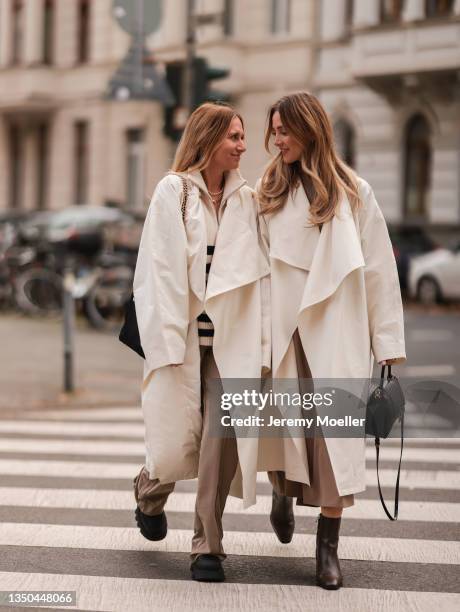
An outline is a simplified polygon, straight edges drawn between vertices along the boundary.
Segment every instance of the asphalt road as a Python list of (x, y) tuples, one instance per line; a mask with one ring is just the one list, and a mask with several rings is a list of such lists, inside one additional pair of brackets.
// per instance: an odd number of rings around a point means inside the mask
[[(79, 396), (68, 400), (59, 395), (59, 327), (55, 324), (1, 317), (0, 332), (3, 340), (1, 378), (3, 400), (0, 422), (0, 590), (76, 590), (78, 610), (161, 610), (331, 610), (452, 611), (460, 609), (460, 549), (458, 523), (460, 516), (460, 440), (407, 440), (401, 479), (400, 516), (397, 522), (387, 520), (380, 505), (376, 484), (374, 450), (371, 442), (366, 453), (366, 491), (356, 496), (356, 505), (344, 512), (339, 549), (346, 584), (339, 592), (327, 592), (314, 586), (314, 539), (317, 511), (313, 508), (296, 508), (296, 534), (291, 544), (282, 546), (273, 536), (268, 518), (271, 497), (266, 475), (259, 475), (257, 505), (243, 511), (240, 500), (229, 498), (224, 518), (227, 583), (215, 585), (189, 581), (189, 551), (193, 525), (195, 481), (179, 482), (167, 505), (169, 532), (164, 542), (146, 542), (136, 529), (133, 513), (132, 479), (143, 463), (143, 426), (136, 396), (141, 364), (111, 338), (80, 329), (77, 343)], [(460, 374), (460, 316), (436, 311), (430, 315), (410, 310), (406, 317), (409, 365), (397, 369), (399, 375), (434, 376), (458, 382)], [(381, 476), (385, 498), (392, 500), (398, 453), (397, 439), (383, 442)], [(30, 394), (41, 402), (25, 401)]]

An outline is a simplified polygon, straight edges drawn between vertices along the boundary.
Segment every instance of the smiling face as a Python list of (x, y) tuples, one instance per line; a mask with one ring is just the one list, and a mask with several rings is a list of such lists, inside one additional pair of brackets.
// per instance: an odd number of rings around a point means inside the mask
[(303, 147), (283, 125), (279, 111), (274, 111), (271, 122), (272, 134), (275, 146), (278, 147), (281, 153), (284, 163), (290, 164), (299, 160), (302, 154)]
[(241, 120), (235, 116), (231, 122), (229, 128), (225, 137), (215, 150), (210, 160), (210, 165), (215, 165), (224, 172), (227, 171), (237, 169), (239, 166), (241, 156), (246, 150), (244, 130)]

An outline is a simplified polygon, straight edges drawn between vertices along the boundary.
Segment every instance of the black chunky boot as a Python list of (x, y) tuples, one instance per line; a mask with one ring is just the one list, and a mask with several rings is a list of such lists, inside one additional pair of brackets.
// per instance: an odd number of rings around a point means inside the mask
[(142, 535), (147, 539), (151, 541), (159, 541), (165, 538), (167, 534), (167, 519), (164, 511), (157, 515), (152, 516), (144, 514), (137, 505), (135, 512), (135, 519)]
[(270, 521), (274, 531), (280, 542), (287, 543), (291, 542), (293, 536), (295, 525), (295, 521), (293, 509), (293, 498), (278, 494), (274, 489), (272, 495), (272, 509), (270, 515)]
[(318, 520), (316, 547), (316, 580), (318, 585), (325, 589), (332, 590), (339, 589), (343, 583), (343, 578), (337, 553), (341, 518), (331, 518), (320, 514)]
[(225, 580), (225, 576), (221, 561), (218, 556), (209, 554), (201, 554), (193, 561), (190, 568), (193, 580), (207, 582), (222, 582)]

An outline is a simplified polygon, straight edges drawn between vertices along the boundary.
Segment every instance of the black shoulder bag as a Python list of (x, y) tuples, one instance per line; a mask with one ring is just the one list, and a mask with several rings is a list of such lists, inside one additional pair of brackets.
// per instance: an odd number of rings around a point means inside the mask
[[(132, 293), (130, 298), (125, 306), (125, 317), (124, 322), (119, 334), (119, 340), (134, 351), (141, 357), (145, 359), (145, 355), (141, 343), (135, 307), (134, 294)], [(185, 221), (185, 215), (188, 198), (188, 184), (186, 179), (181, 176), (182, 183), (181, 210), (183, 223)]]
[[(389, 365), (387, 379), (385, 380), (385, 366), (382, 366), (380, 382), (369, 398), (366, 411), (365, 432), (375, 437), (377, 477), (378, 485), (380, 499), (385, 512), (390, 520), (396, 520), (398, 515), (399, 485), (400, 473), (403, 449), (404, 421), (405, 398), (399, 382), (396, 376), (392, 375), (391, 370), (391, 365)], [(386, 438), (389, 434), (394, 424), (399, 418), (401, 426), (401, 447), (397, 477), (395, 489), (394, 516), (389, 513), (382, 495), (379, 477), (379, 458), (380, 438)]]

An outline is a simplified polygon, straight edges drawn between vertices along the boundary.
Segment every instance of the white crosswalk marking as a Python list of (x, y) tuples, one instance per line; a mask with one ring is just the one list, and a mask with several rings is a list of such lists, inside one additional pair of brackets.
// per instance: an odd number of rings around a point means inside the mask
[[(189, 552), (193, 530), (170, 529), (165, 540), (153, 544), (142, 537), (136, 528), (114, 528), (86, 526), (8, 523), (3, 523), (0, 535), (0, 545), (46, 546), (112, 550), (155, 550), (167, 552)], [(341, 558), (346, 559), (373, 560), (397, 562), (406, 562), (458, 564), (460, 559), (460, 542), (435, 542), (427, 540), (420, 540), (388, 538), (376, 540), (375, 538), (342, 536), (340, 540), (341, 544)], [(224, 537), (226, 554), (289, 557), (314, 557), (314, 535), (295, 534), (291, 546), (287, 547), (277, 542), (271, 533), (252, 533), (249, 538), (246, 532), (227, 532)]]
[[(0, 475), (20, 475), (39, 476), (46, 475), (50, 476), (73, 477), (116, 479), (124, 478), (131, 479), (137, 468), (137, 464), (129, 463), (96, 462), (88, 461), (61, 461), (37, 459), (27, 459), (0, 459)], [(409, 489), (425, 488), (447, 490), (455, 490), (460, 489), (460, 472), (436, 470), (413, 470), (401, 469), (401, 482), (403, 486)], [(381, 486), (392, 486), (395, 481), (395, 469), (379, 469)], [(366, 486), (372, 486), (376, 484), (376, 473), (372, 463), (366, 471)], [(257, 482), (268, 483), (268, 477), (263, 473), (259, 473)]]
[[(0, 452), (19, 452), (28, 454), (39, 453), (56, 454), (77, 453), (83, 455), (118, 455), (140, 457), (144, 456), (145, 448), (143, 441), (101, 441), (85, 440), (81, 441), (71, 440), (57, 440), (53, 438), (31, 439), (13, 439), (6, 436), (0, 436)], [(451, 463), (460, 464), (460, 449), (435, 449), (425, 448), (421, 449), (408, 447), (404, 454), (404, 463), (413, 462)], [(399, 448), (391, 447), (381, 450), (381, 460), (399, 460), (400, 453)], [(375, 450), (371, 447), (366, 447), (366, 459), (375, 459)]]
[[(128, 510), (132, 508), (133, 502), (132, 493), (128, 491), (108, 490), (98, 490), (94, 491), (71, 489), (50, 489), (42, 488), (38, 489), (15, 487), (0, 487), (0, 506), (20, 505), (26, 507), (65, 508), (79, 508), (113, 510), (121, 509)], [(423, 502), (405, 501), (400, 510), (400, 520), (447, 522), (457, 523), (459, 517), (457, 504), (445, 502)], [(244, 510), (241, 499), (229, 497), (226, 506), (228, 512), (236, 514), (249, 514), (268, 515), (271, 508), (271, 496), (265, 495), (258, 495), (256, 504)], [(347, 509), (347, 517), (361, 519), (377, 519), (385, 517), (379, 500), (360, 500), (359, 504)], [(195, 493), (174, 493), (168, 501), (168, 510), (178, 512), (193, 512), (195, 505)], [(317, 516), (318, 512), (316, 508), (303, 506), (296, 509), (296, 514), (303, 516)]]
[(208, 584), (177, 580), (168, 581), (98, 576), (48, 574), (23, 574), (2, 572), (0, 578), (3, 590), (73, 590), (77, 592), (78, 607), (87, 610), (109, 610), (115, 612), (152, 612), (194, 610), (210, 610), (229, 611), (255, 609), (277, 612), (281, 610), (320, 610), (324, 612), (336, 612), (341, 609), (363, 612), (370, 610), (383, 610), (428, 612), (434, 610), (438, 612), (453, 612), (458, 609), (459, 596), (455, 593), (400, 591), (354, 588), (342, 589), (337, 592), (327, 592), (315, 587), (291, 585), (265, 584), (240, 584), (236, 583)]
[[(460, 443), (455, 440), (409, 439), (404, 449), (399, 520), (394, 524), (387, 521), (375, 491), (375, 452), (371, 439), (366, 449), (366, 483), (374, 491), (356, 500), (354, 506), (345, 510), (339, 548), (346, 586), (338, 592), (327, 592), (314, 586), (315, 520), (318, 508), (295, 507), (298, 529), (290, 546), (280, 545), (271, 531), (267, 520), (271, 505), (267, 475), (259, 474), (260, 491), (256, 505), (244, 511), (240, 499), (229, 497), (225, 513), (229, 521), (224, 538), (227, 573), (236, 576), (224, 584), (212, 585), (190, 582), (188, 572), (196, 483), (179, 483), (167, 503), (169, 530), (165, 540), (153, 543), (142, 538), (133, 521), (132, 481), (144, 452), (141, 412), (138, 408), (108, 408), (30, 411), (15, 419), (0, 419), (0, 590), (77, 590), (79, 609), (139, 612), (146, 610), (196, 610), (279, 609), (363, 610), (408, 610), (446, 612), (460, 609), (460, 599), (455, 579), (460, 561), (460, 546), (458, 538), (460, 472), (454, 469), (460, 459)], [(392, 499), (396, 470), (385, 464), (380, 474), (387, 498)], [(399, 440), (384, 441), (381, 459), (395, 463), (399, 457)], [(238, 574), (242, 559), (245, 570)]]

